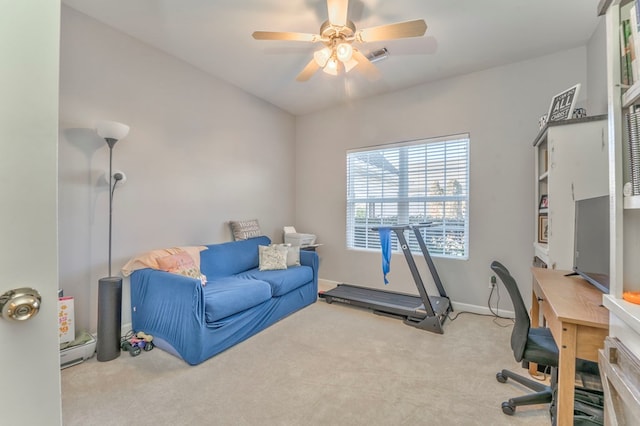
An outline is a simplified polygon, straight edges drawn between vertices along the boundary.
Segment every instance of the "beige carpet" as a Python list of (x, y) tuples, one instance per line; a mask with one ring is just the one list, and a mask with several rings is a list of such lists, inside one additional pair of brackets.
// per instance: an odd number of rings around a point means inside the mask
[(528, 391), (512, 381), (500, 385), (495, 378), (496, 371), (506, 367), (526, 373), (514, 360), (509, 345), (511, 328), (509, 321), (467, 314), (445, 323), (445, 335), (439, 335), (413, 328), (397, 320), (375, 315), (368, 311), (334, 303), (330, 305), (321, 300), (315, 304), (296, 313), (246, 341), (197, 366), (193, 367), (158, 349), (133, 357), (124, 352), (115, 360), (103, 363), (93, 359), (62, 371), (63, 418), (65, 425), (450, 425), (550, 425), (547, 405), (519, 407), (513, 417), (503, 415), (500, 406), (501, 401)]

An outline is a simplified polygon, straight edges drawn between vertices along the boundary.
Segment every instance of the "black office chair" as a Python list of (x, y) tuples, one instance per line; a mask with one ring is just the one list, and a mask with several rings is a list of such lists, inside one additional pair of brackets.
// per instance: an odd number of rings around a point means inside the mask
[[(515, 312), (515, 322), (511, 337), (511, 345), (516, 361), (524, 361), (536, 363), (540, 365), (552, 367), (552, 383), (556, 380), (559, 352), (550, 330), (546, 328), (530, 328), (530, 318), (518, 288), (516, 282), (507, 269), (501, 263), (493, 261), (490, 268), (498, 275), (509, 293)], [(533, 380), (514, 373), (508, 370), (503, 370), (497, 373), (496, 378), (499, 382), (504, 383), (510, 378), (536, 392), (534, 393), (509, 399), (502, 403), (502, 411), (509, 416), (514, 414), (517, 406), (546, 403), (550, 403), (553, 398), (552, 388), (539, 381)]]

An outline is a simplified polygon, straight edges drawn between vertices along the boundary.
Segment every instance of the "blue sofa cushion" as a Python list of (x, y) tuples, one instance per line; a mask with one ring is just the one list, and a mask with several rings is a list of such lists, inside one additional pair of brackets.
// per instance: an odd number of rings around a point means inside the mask
[(258, 305), (270, 299), (272, 295), (271, 286), (266, 282), (258, 280), (253, 280), (234, 277), (222, 277), (208, 282), (204, 288), (205, 312), (205, 320), (210, 323), (243, 311)]
[(281, 296), (308, 283), (313, 280), (313, 269), (308, 266), (295, 266), (282, 270), (273, 270), (261, 271), (256, 268), (236, 275), (236, 277), (250, 280), (253, 279), (267, 282), (271, 287), (273, 296)]
[(200, 252), (200, 268), (202, 273), (206, 276), (208, 281), (221, 277), (229, 276), (258, 267), (259, 263), (258, 250), (258, 245), (264, 245), (268, 246), (271, 242), (269, 238), (264, 236), (238, 241), (217, 244), (207, 245), (207, 250)]

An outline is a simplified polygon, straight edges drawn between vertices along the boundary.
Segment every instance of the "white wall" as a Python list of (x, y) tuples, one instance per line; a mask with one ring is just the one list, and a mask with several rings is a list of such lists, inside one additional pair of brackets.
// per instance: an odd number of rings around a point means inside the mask
[[(534, 157), (532, 143), (538, 132), (538, 118), (548, 110), (552, 96), (578, 83), (587, 88), (586, 48), (582, 47), (540, 58), (419, 86), (403, 91), (364, 100), (297, 118), (297, 152), (296, 224), (301, 231), (316, 233), (323, 246), (319, 251), (321, 258), (320, 276), (325, 279), (365, 286), (383, 288), (380, 253), (346, 249), (345, 232), (345, 150), (394, 142), (469, 132), (470, 136), (470, 248), (468, 261), (435, 258), (435, 263), (448, 294), (454, 302), (485, 307), (489, 293), (490, 263), (495, 259), (502, 261), (517, 279), (524, 295), (530, 294), (531, 278), (529, 269), (533, 257), (534, 214), (537, 203), (534, 199), (533, 164)], [(403, 257), (400, 252), (392, 257), (389, 290), (417, 293)], [(500, 306), (512, 306), (505, 291)], [(585, 103), (585, 89), (579, 95), (579, 102)], [(424, 265), (422, 258), (415, 257), (418, 265)], [(422, 275), (426, 279), (428, 274), (423, 266)]]
[[(61, 51), (59, 178), (60, 285), (67, 295), (76, 297), (76, 327), (96, 330), (97, 279), (107, 276), (108, 196), (104, 173), (108, 168), (108, 146), (91, 130), (99, 119), (121, 121), (131, 126), (130, 134), (113, 148), (114, 167), (126, 173), (128, 181), (115, 191), (113, 216), (113, 272), (117, 272), (130, 257), (150, 249), (231, 241), (232, 237), (226, 222), (235, 219), (259, 219), (263, 232), (279, 242), (282, 238), (282, 226), (293, 223), (294, 214), (294, 164), (295, 120), (293, 116), (210, 76), (187, 64), (139, 42), (67, 7), (63, 7)], [(125, 278), (123, 312), (123, 324), (130, 321), (129, 286)]]
[(588, 115), (607, 114), (607, 90), (606, 47), (606, 27), (604, 17), (601, 17), (598, 25), (587, 45), (587, 83), (588, 97), (586, 106)]

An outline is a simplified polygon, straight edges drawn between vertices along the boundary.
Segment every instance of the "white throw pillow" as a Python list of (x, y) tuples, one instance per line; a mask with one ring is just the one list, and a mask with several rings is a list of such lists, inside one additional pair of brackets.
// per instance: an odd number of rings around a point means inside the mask
[(300, 266), (300, 246), (293, 246), (287, 243), (281, 244), (271, 244), (271, 246), (281, 246), (286, 247), (287, 251), (287, 267), (292, 266)]
[(287, 269), (287, 248), (283, 246), (265, 246), (259, 245), (259, 271), (272, 270), (278, 270)]

